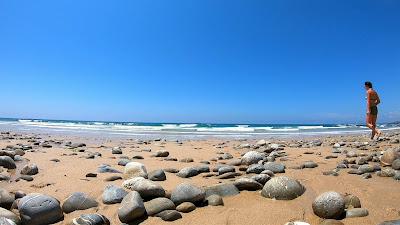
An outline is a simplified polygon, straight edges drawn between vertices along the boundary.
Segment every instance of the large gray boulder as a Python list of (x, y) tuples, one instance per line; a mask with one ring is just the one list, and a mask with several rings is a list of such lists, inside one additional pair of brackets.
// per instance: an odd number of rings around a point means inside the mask
[(43, 194), (33, 193), (27, 195), (19, 200), (18, 204), (18, 208), (21, 218), (22, 224), (37, 225), (45, 225), (54, 223), (59, 221), (63, 219), (63, 214), (58, 200), (50, 196), (45, 195)]
[(160, 197), (164, 197), (165, 195), (165, 191), (162, 187), (162, 186), (154, 182), (149, 180), (142, 177), (136, 177), (131, 179), (130, 179), (123, 182), (123, 186), (128, 189), (134, 191), (136, 191), (140, 194), (143, 199), (150, 199)]
[(143, 217), (146, 213), (145, 207), (142, 199), (139, 193), (135, 191), (133, 191), (127, 194), (122, 201), (120, 206), (118, 210), (118, 217), (120, 221), (124, 223), (128, 223), (132, 222), (136, 219)]
[(77, 210), (83, 210), (95, 207), (99, 206), (98, 205), (97, 201), (93, 198), (82, 192), (75, 192), (66, 198), (62, 206), (62, 210), (66, 213), (70, 213)]
[(120, 203), (123, 199), (128, 193), (124, 188), (120, 187), (111, 184), (106, 186), (102, 195), (102, 200), (104, 204), (111, 204)]
[(282, 176), (278, 176), (280, 177), (274, 177), (267, 182), (264, 186), (261, 193), (263, 197), (271, 198), (279, 200), (291, 200), (296, 198), (302, 195), (305, 191), (305, 187), (299, 182), (298, 181), (288, 177)]
[(175, 205), (170, 199), (162, 197), (158, 198), (156, 198), (146, 202), (144, 204), (147, 214), (147, 215), (152, 216), (153, 216), (165, 210), (175, 210)]
[(124, 171), (124, 175), (126, 179), (137, 177), (142, 177), (147, 178), (148, 176), (148, 174), (144, 164), (137, 162), (129, 162), (129, 163), (125, 165)]
[(204, 190), (192, 184), (187, 183), (183, 183), (179, 185), (172, 191), (171, 198), (171, 200), (176, 204), (174, 205), (178, 205), (184, 202), (189, 202), (196, 203), (204, 201), (206, 195)]
[(316, 215), (322, 218), (329, 219), (335, 219), (340, 218), (344, 215), (345, 211), (345, 201), (344, 197), (340, 194), (336, 192), (330, 191), (332, 192), (326, 192), (318, 196), (314, 201), (312, 205), (313, 210)]

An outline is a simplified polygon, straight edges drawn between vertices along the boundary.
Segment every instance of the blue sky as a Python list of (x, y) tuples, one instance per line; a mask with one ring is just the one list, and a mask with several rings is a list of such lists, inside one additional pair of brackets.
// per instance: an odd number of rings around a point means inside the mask
[(371, 1), (367, 0), (351, 1), (346, 0), (310, 1), (285, 0), (279, 1), (223, 1), (213, 0), (191, 1), (102, 1), (98, 0), (86, 1), (0, 1), (0, 65), (1, 95), (0, 117), (162, 122), (276, 123), (364, 122), (365, 108), (363, 81), (372, 80), (382, 99), (380, 110), (381, 121), (400, 120), (400, 1), (393, 0)]

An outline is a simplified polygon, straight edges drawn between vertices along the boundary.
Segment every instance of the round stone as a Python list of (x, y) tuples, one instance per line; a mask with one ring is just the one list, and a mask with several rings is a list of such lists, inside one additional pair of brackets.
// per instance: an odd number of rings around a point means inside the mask
[(146, 202), (144, 204), (147, 214), (147, 215), (152, 216), (157, 214), (165, 210), (175, 210), (175, 206), (173, 202), (170, 199), (162, 197), (160, 198), (156, 198)]
[(36, 164), (29, 164), (31, 165), (26, 165), (22, 168), (21, 173), (21, 174), (28, 175), (35, 175), (39, 172), (38, 168)]
[(126, 178), (141, 177), (147, 178), (148, 176), (147, 171), (144, 165), (144, 164), (137, 162), (129, 162), (129, 163), (125, 165), (124, 174)]
[(211, 195), (206, 198), (206, 199), (208, 203), (209, 204), (207, 205), (216, 206), (224, 205), (222, 197), (218, 195)]
[(267, 182), (264, 186), (261, 193), (263, 197), (271, 198), (279, 200), (291, 200), (296, 198), (302, 195), (305, 191), (305, 187), (299, 182), (298, 181), (288, 177), (282, 176), (278, 176), (280, 177), (274, 177)]
[(345, 205), (345, 201), (344, 197), (340, 194), (336, 192), (325, 192), (317, 197), (314, 201), (312, 205), (313, 210), (316, 215), (322, 218), (329, 219), (335, 219), (339, 218), (344, 215)]
[(233, 184), (241, 191), (242, 190), (254, 191), (259, 190), (263, 188), (263, 185), (262, 185), (254, 180), (249, 178), (240, 178), (236, 180), (235, 180)]
[(164, 181), (166, 180), (166, 176), (164, 171), (160, 169), (158, 170), (152, 171), (148, 174), (148, 178), (153, 181)]
[(164, 197), (165, 195), (165, 191), (162, 187), (162, 186), (154, 182), (149, 180), (142, 177), (136, 177), (131, 179), (130, 179), (123, 182), (123, 186), (126, 188), (130, 190), (136, 191), (140, 194), (143, 199), (150, 199), (160, 197)]
[(95, 199), (94, 199), (90, 197), (85, 193), (81, 192), (76, 192), (67, 197), (62, 206), (62, 210), (66, 213), (70, 213), (77, 210), (83, 210), (91, 208), (99, 206), (98, 205), (98, 204)]
[(9, 156), (0, 156), (0, 166), (1, 166), (8, 169), (15, 169), (16, 167), (16, 165), (13, 159)]
[(120, 203), (123, 199), (128, 193), (127, 191), (122, 188), (111, 184), (106, 186), (102, 195), (102, 200), (104, 204), (113, 204)]
[(250, 151), (243, 155), (243, 156), (241, 160), (241, 164), (245, 165), (249, 165), (258, 163), (261, 160), (263, 160), (264, 156), (263, 154), (256, 151)]
[(193, 202), (191, 203), (203, 202), (205, 198), (205, 191), (202, 189), (192, 184), (187, 183), (183, 183), (179, 185), (172, 191), (171, 196), (171, 200), (177, 205), (178, 205), (184, 202)]
[(196, 207), (193, 203), (189, 202), (184, 202), (180, 204), (176, 207), (177, 212), (178, 211), (184, 213), (188, 213), (196, 209)]
[(162, 220), (167, 221), (174, 221), (178, 219), (182, 218), (182, 216), (178, 211), (174, 210), (165, 210), (161, 212), (156, 215), (156, 216), (161, 218)]
[(27, 195), (19, 200), (18, 204), (18, 208), (20, 215), (22, 223), (23, 224), (36, 225), (51, 224), (59, 221), (63, 219), (63, 214), (58, 200), (50, 196), (45, 195), (36, 193), (32, 193)]

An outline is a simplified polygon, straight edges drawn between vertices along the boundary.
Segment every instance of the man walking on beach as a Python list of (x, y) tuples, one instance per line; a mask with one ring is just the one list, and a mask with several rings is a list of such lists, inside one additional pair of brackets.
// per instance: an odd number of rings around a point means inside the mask
[(376, 128), (376, 123), (377, 119), (378, 111), (377, 105), (380, 103), (380, 99), (376, 91), (374, 89), (373, 91), (372, 83), (368, 81), (366, 82), (365, 83), (365, 88), (367, 91), (367, 98), (366, 96), (367, 102), (367, 116), (366, 121), (367, 125), (372, 131), (371, 136), (371, 140), (373, 140), (376, 134), (378, 139), (381, 134), (381, 131)]

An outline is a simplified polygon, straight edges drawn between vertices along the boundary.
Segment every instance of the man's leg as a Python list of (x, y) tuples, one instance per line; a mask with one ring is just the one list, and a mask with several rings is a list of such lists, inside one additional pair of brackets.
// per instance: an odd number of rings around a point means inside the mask
[(382, 132), (378, 129), (377, 128), (376, 123), (377, 119), (377, 115), (373, 115), (372, 117), (371, 115), (371, 122), (374, 127), (374, 130), (377, 135), (377, 139), (380, 137), (381, 133)]
[(372, 116), (373, 117), (371, 114), (367, 114), (366, 121), (367, 127), (371, 129), (372, 130), (371, 133), (371, 141), (374, 137), (376, 132), (375, 127), (373, 124)]

